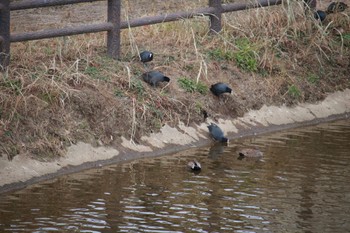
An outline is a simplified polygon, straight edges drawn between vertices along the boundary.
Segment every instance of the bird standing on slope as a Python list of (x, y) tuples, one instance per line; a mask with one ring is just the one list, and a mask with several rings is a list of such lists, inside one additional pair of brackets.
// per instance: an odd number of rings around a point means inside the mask
[(148, 83), (154, 87), (156, 87), (159, 82), (169, 82), (170, 80), (171, 79), (160, 72), (158, 71), (150, 71), (143, 74), (142, 75), (143, 80)]
[(346, 4), (343, 2), (332, 2), (328, 7), (326, 11), (327, 14), (336, 13), (346, 11), (344, 10), (348, 8), (347, 4)]
[(211, 85), (210, 89), (213, 94), (219, 97), (221, 95), (224, 93), (232, 93), (232, 90), (227, 84), (219, 82), (220, 83), (218, 83)]
[(140, 60), (142, 63), (146, 63), (152, 61), (153, 59), (153, 53), (149, 51), (144, 51), (140, 53)]
[(148, 67), (146, 63), (150, 62), (151, 61), (152, 61), (154, 56), (152, 52), (148, 51), (144, 51), (140, 53), (139, 56), (140, 60), (143, 64), (146, 69), (148, 69)]
[(321, 10), (317, 10), (314, 14), (314, 18), (317, 20), (320, 20), (321, 22), (324, 21), (327, 15), (326, 12), (325, 12)]
[(220, 142), (227, 143), (228, 141), (228, 140), (225, 136), (224, 138), (224, 134), (220, 127), (213, 123), (210, 123), (212, 124), (207, 126), (211, 135), (215, 140)]

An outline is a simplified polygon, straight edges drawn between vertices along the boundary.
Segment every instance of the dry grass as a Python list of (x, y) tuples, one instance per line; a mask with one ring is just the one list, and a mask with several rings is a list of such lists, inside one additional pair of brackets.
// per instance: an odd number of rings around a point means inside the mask
[[(258, 109), (264, 104), (285, 104), (289, 105), (304, 101), (313, 102), (324, 98), (327, 93), (349, 87), (350, 53), (350, 28), (349, 11), (330, 17), (322, 25), (306, 14), (298, 2), (285, 1), (284, 7), (281, 6), (224, 14), (224, 30), (217, 35), (208, 35), (208, 19), (200, 17), (193, 19), (123, 30), (122, 41), (122, 61), (115, 61), (105, 56), (105, 33), (92, 34), (13, 44), (11, 48), (11, 64), (6, 72), (1, 75), (0, 84), (0, 123), (1, 153), (11, 158), (19, 153), (28, 153), (38, 159), (49, 159), (63, 154), (67, 146), (81, 140), (97, 145), (119, 145), (121, 135), (138, 144), (141, 136), (160, 129), (166, 123), (175, 127), (180, 120), (189, 125), (203, 121), (202, 109), (214, 117), (224, 117), (233, 118), (242, 115), (250, 109)], [(137, 59), (138, 50), (152, 50), (156, 56), (149, 66), (164, 73), (171, 78), (171, 83), (156, 89), (150, 87), (138, 77), (146, 70)], [(236, 94), (218, 99), (209, 93), (185, 92), (176, 81), (181, 78), (191, 79), (209, 87), (213, 83), (220, 81), (230, 83)]]

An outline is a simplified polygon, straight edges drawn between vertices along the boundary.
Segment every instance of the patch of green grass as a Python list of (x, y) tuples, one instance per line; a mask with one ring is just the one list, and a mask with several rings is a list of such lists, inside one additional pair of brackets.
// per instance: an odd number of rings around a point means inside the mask
[(343, 34), (342, 37), (344, 45), (344, 46), (349, 47), (350, 47), (350, 33), (345, 33), (347, 34)]
[(187, 77), (183, 77), (178, 79), (178, 82), (181, 88), (188, 92), (192, 92), (191, 93), (195, 92), (199, 92), (199, 93), (204, 95), (205, 94), (208, 92), (208, 87), (204, 84), (200, 82), (196, 83), (194, 80), (186, 78)]
[(184, 66), (184, 70), (189, 71), (195, 70), (194, 69), (194, 65), (188, 64)]
[(22, 90), (22, 83), (20, 79), (11, 79), (7, 77), (4, 77), (2, 81), (0, 79), (0, 86), (2, 86), (13, 91), (16, 95), (20, 95)]
[(307, 77), (307, 81), (312, 84), (314, 84), (318, 83), (320, 79), (318, 75), (314, 74), (309, 74)]
[(218, 48), (213, 50), (212, 50), (208, 52), (209, 57), (214, 60), (221, 61), (225, 60), (227, 61), (234, 60), (234, 53), (231, 51), (226, 51), (220, 48)]
[(156, 118), (161, 119), (162, 119), (164, 115), (163, 112), (153, 105), (147, 105), (150, 110), (155, 116)]
[(301, 96), (301, 92), (299, 88), (293, 84), (294, 85), (290, 85), (288, 89), (288, 94), (292, 96), (294, 98), (299, 98)]
[(124, 97), (124, 92), (123, 91), (119, 89), (115, 89), (114, 91), (114, 95), (117, 97)]
[(97, 68), (92, 66), (88, 66), (85, 70), (85, 72), (83, 72), (91, 77), (91, 78), (101, 80), (109, 80), (109, 78), (105, 76), (104, 77), (101, 73), (101, 72), (102, 71)]
[(346, 40), (350, 41), (350, 33), (345, 33), (347, 34), (343, 34), (343, 39)]
[(132, 79), (131, 84), (131, 90), (132, 90), (136, 92), (138, 97), (142, 97), (143, 96), (145, 92), (145, 88), (144, 88), (141, 80), (139, 79)]
[(238, 51), (234, 53), (234, 58), (236, 62), (239, 67), (246, 71), (255, 72), (258, 70), (258, 62), (256, 58), (257, 51), (256, 45), (252, 44), (247, 38), (242, 38), (235, 41)]
[(56, 97), (55, 96), (53, 93), (45, 92), (44, 94), (43, 92), (40, 96), (40, 100), (41, 99), (47, 103), (51, 103), (49, 104), (53, 103)]

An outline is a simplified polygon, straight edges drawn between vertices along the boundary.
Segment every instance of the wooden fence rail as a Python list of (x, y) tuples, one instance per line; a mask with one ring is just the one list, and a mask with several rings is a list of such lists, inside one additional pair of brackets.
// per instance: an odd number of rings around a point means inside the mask
[[(173, 13), (134, 19), (127, 22), (121, 20), (121, 0), (108, 0), (107, 15), (107, 22), (70, 27), (58, 29), (48, 29), (39, 31), (18, 33), (10, 34), (10, 12), (12, 11), (36, 8), (80, 3), (96, 1), (102, 0), (26, 0), (11, 2), (8, 0), (0, 0), (0, 67), (3, 71), (8, 65), (10, 56), (10, 42), (16, 42), (34, 40), (64, 36), (107, 31), (107, 51), (108, 55), (115, 59), (120, 59), (120, 30), (130, 27), (135, 27), (154, 24), (179, 20), (180, 19), (191, 18), (195, 16), (202, 15), (210, 17), (210, 31), (217, 33), (221, 30), (221, 17), (223, 13), (248, 9), (253, 8), (264, 7), (281, 4), (283, 0), (258, 0), (254, 3), (240, 3), (222, 4), (221, 0), (209, 0), (208, 7), (199, 8), (189, 12), (181, 11)], [(315, 0), (307, 0), (307, 3), (311, 2), (315, 3)]]

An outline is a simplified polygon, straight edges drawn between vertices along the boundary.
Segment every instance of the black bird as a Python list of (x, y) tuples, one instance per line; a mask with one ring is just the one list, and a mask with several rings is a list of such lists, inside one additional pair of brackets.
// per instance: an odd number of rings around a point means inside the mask
[(327, 15), (326, 12), (325, 12), (321, 10), (317, 10), (314, 14), (314, 18), (317, 20), (320, 20), (321, 22), (325, 19)]
[(187, 164), (188, 168), (194, 171), (200, 171), (201, 169), (201, 165), (198, 161), (194, 160), (192, 161), (191, 161)]
[(144, 51), (140, 53), (140, 60), (142, 63), (146, 63), (152, 61), (153, 59), (153, 53), (149, 51)]
[(326, 11), (327, 14), (334, 13), (336, 13), (345, 11), (346, 8), (348, 8), (347, 4), (346, 4), (343, 2), (332, 2), (328, 7)]
[(225, 136), (224, 138), (224, 134), (220, 127), (213, 123), (210, 123), (212, 124), (207, 126), (211, 135), (215, 140), (220, 142), (227, 143), (228, 141), (228, 140)]
[(210, 89), (213, 94), (219, 97), (221, 94), (226, 93), (232, 93), (232, 90), (227, 84), (219, 82), (220, 83), (218, 83), (211, 85)]
[(154, 87), (156, 87), (158, 82), (169, 82), (170, 80), (170, 78), (169, 78), (160, 72), (156, 71), (150, 71), (143, 74), (142, 75), (143, 80), (148, 83)]

